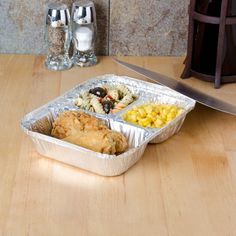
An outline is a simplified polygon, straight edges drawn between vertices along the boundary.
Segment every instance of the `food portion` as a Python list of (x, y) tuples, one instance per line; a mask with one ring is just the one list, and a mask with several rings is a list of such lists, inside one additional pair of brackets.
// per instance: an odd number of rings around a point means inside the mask
[(148, 103), (147, 103), (138, 106), (134, 106), (131, 110), (129, 110), (123, 114), (123, 118), (125, 121), (145, 127), (160, 128), (172, 120), (180, 114), (183, 110), (183, 109), (171, 104)]
[(97, 113), (104, 114), (114, 113), (124, 108), (128, 105), (132, 103), (136, 98), (134, 94), (130, 91), (128, 87), (122, 84), (103, 84), (97, 87), (93, 88), (92, 88), (88, 91), (83, 91), (80, 95), (75, 101), (75, 105), (82, 109)]
[(51, 133), (52, 136), (89, 149), (97, 152), (109, 154), (116, 154), (124, 152), (128, 147), (127, 140), (124, 135), (116, 131), (111, 130), (100, 120), (90, 115), (80, 111), (64, 111), (55, 119)]

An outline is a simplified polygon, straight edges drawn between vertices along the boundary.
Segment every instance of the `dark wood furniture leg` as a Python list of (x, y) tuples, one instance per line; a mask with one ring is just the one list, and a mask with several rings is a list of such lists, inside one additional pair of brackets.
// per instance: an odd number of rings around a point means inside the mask
[(221, 6), (221, 11), (219, 29), (218, 43), (217, 52), (216, 69), (215, 80), (214, 82), (215, 88), (219, 88), (221, 84), (222, 69), (223, 57), (224, 44), (225, 34), (226, 16), (227, 10), (228, 0), (223, 0)]
[(192, 0), (190, 3), (189, 10), (189, 22), (188, 31), (189, 29), (188, 36), (188, 42), (187, 51), (187, 55), (184, 62), (185, 66), (184, 70), (181, 76), (182, 79), (190, 77), (191, 73), (192, 54), (193, 47), (193, 43), (194, 25), (193, 13), (195, 10), (196, 0)]

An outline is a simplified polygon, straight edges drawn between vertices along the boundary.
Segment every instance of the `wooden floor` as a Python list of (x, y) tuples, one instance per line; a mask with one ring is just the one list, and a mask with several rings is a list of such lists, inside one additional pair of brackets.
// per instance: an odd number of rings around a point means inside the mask
[[(43, 67), (43, 56), (17, 55), (0, 55), (0, 112), (0, 236), (6, 236), (31, 235), (35, 236), (48, 235), (62, 236), (66, 235), (93, 236), (168, 236), (236, 236), (236, 117), (199, 105), (188, 115), (179, 133), (167, 141), (161, 144), (149, 145), (140, 161), (123, 175), (116, 177), (103, 177), (45, 158), (37, 153), (31, 141), (20, 128), (20, 120), (26, 113), (58, 96), (79, 83), (94, 76), (110, 73), (126, 75), (141, 79), (145, 78), (114, 63), (110, 57), (99, 57), (99, 64), (90, 68), (73, 68), (67, 71), (59, 72), (48, 71)], [(168, 75), (178, 80), (183, 68), (183, 57), (119, 57), (122, 59)], [(204, 82), (191, 78), (183, 82), (236, 105), (236, 84), (224, 85), (221, 89), (215, 90), (212, 84)]]

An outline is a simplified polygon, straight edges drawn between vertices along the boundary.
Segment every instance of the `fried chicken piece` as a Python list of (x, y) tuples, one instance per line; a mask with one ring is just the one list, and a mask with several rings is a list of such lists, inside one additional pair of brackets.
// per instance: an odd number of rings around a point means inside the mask
[(92, 150), (98, 152), (109, 154), (121, 153), (126, 149), (128, 145), (126, 139), (123, 134), (115, 131), (110, 130), (103, 122), (98, 119), (83, 112), (77, 111), (65, 111), (59, 115), (53, 124), (51, 135), (55, 137)]
[(62, 139), (68, 136), (75, 134), (79, 131), (86, 131), (90, 130), (94, 131), (99, 130), (103, 130), (108, 129), (106, 125), (103, 122), (96, 118), (90, 115), (80, 111), (65, 111), (61, 113), (60, 113), (58, 117), (54, 122), (53, 124), (53, 128), (51, 132), (51, 135), (57, 138)]
[(127, 142), (125, 137), (120, 133), (107, 129), (108, 130), (88, 131), (80, 131), (73, 135), (67, 137), (63, 139), (63, 140), (89, 149), (97, 152), (109, 154), (121, 153), (122, 152), (127, 148)]

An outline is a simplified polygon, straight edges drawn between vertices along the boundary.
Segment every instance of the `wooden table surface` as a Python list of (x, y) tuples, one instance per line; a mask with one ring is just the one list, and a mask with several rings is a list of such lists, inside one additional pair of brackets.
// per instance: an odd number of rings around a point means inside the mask
[[(103, 177), (45, 158), (37, 153), (29, 137), (24, 134), (19, 125), (22, 117), (33, 109), (53, 99), (79, 83), (91, 77), (108, 73), (131, 76), (140, 79), (144, 78), (114, 63), (110, 57), (99, 57), (99, 64), (90, 68), (73, 68), (67, 71), (59, 72), (54, 72), (46, 70), (43, 65), (44, 56), (22, 55), (0, 55), (0, 107), (1, 111), (0, 128), (0, 235), (50, 235), (129, 236), (159, 235), (188, 236), (217, 236), (236, 236), (236, 117), (199, 105), (188, 115), (179, 133), (163, 143), (148, 146), (141, 160), (124, 174), (117, 177)], [(168, 75), (178, 80), (183, 68), (183, 57), (119, 57), (122, 59)], [(230, 102), (236, 104), (236, 84), (226, 85), (216, 91), (211, 84), (191, 78), (183, 81)]]

